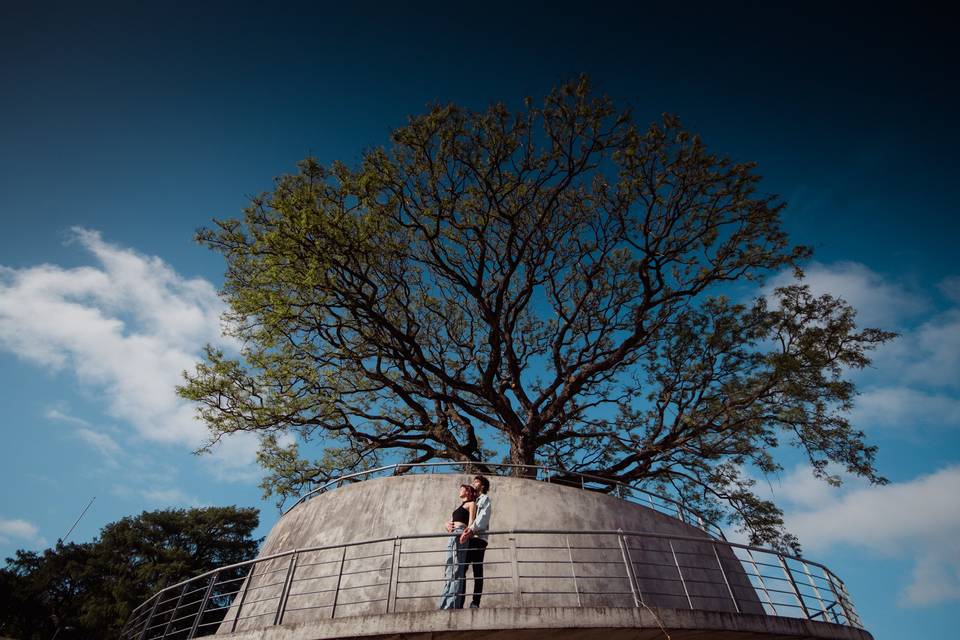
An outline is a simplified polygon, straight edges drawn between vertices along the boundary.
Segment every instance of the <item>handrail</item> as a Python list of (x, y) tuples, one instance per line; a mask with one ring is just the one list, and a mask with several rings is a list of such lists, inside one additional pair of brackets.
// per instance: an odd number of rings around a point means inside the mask
[[(574, 564), (591, 565), (591, 560), (575, 561), (570, 551), (569, 536), (596, 536), (602, 539), (616, 538), (620, 546), (575, 546), (576, 549), (623, 553), (624, 573), (609, 578), (627, 581), (634, 596), (630, 606), (647, 606), (643, 600), (644, 580), (662, 581), (671, 579), (659, 577), (665, 565), (651, 559), (631, 558), (630, 549), (659, 554), (656, 549), (630, 546), (630, 541), (645, 540), (668, 545), (679, 582), (684, 583), (684, 571), (719, 571), (723, 579), (712, 580), (719, 592), (728, 593), (734, 607), (725, 609), (741, 613), (745, 603), (759, 613), (822, 620), (862, 628), (842, 581), (825, 565), (802, 557), (744, 544), (717, 540), (712, 538), (639, 531), (531, 529), (487, 532), (490, 540), (506, 537), (512, 541), (508, 546), (490, 547), (509, 556), (499, 564), (512, 562), (516, 570), (519, 550), (560, 550), (569, 555), (570, 577), (514, 574), (513, 578), (498, 576), (486, 580), (510, 580), (516, 583), (511, 591), (498, 592), (521, 594), (520, 579), (571, 579), (578, 594), (577, 606), (582, 606), (576, 580), (590, 580), (589, 572), (577, 571)], [(448, 541), (450, 533), (405, 535), (294, 549), (214, 569), (164, 588), (133, 610), (121, 636), (123, 640), (170, 638), (191, 638), (203, 627), (202, 635), (211, 633), (234, 612), (235, 619), (241, 619), (235, 600), (240, 593), (265, 588), (253, 578), (285, 570), (285, 578), (278, 578), (268, 586), (285, 585), (282, 594), (251, 602), (277, 601), (276, 607), (268, 610), (274, 621), (282, 621), (297, 565), (297, 558), (339, 549), (341, 575), (348, 549), (391, 542), (395, 550), (406, 541), (437, 539)], [(392, 553), (349, 558), (350, 562), (390, 556), (389, 570), (384, 564), (366, 571), (389, 573), (388, 584), (396, 580), (404, 584), (439, 582), (434, 580), (399, 581), (400, 570), (431, 570), (442, 565), (419, 564), (403, 566), (402, 553)], [(520, 559), (525, 566), (552, 566), (561, 561)], [(537, 539), (533, 546), (516, 545), (516, 541), (531, 536), (549, 536), (546, 541)], [(214, 595), (214, 586), (240, 581), (233, 592), (220, 589)], [(321, 580), (332, 576), (317, 576), (308, 571), (296, 581)], [(533, 593), (560, 598), (567, 591), (557, 589)], [(219, 610), (224, 616), (203, 624), (204, 614)], [(270, 562), (291, 558), (285, 569), (271, 569)], [(205, 593), (202, 597), (183, 604), (184, 594)], [(386, 603), (386, 613), (391, 613), (389, 590), (387, 598), (369, 601)], [(355, 586), (341, 586), (338, 580), (333, 599), (342, 590), (359, 588)], [(443, 548), (439, 547), (408, 553), (439, 553)], [(551, 546), (550, 541), (563, 537), (567, 544)], [(685, 556), (693, 565), (677, 561), (678, 554)], [(151, 635), (147, 631), (164, 627), (164, 633)], [(691, 609), (695, 608), (689, 592), (685, 598)], [(218, 607), (207, 606), (214, 598), (220, 598)], [(267, 570), (256, 575), (257, 566), (268, 566)], [(233, 574), (238, 576), (218, 582), (221, 576)], [(693, 594), (694, 599), (719, 597)], [(178, 629), (170, 630), (174, 621), (181, 622)], [(192, 631), (186, 636), (177, 636), (189, 627)], [(599, 566), (611, 565), (610, 560), (601, 560)], [(381, 582), (363, 588), (385, 587)], [(305, 608), (314, 609), (330, 606), (322, 604)], [(512, 606), (525, 606), (519, 598)], [(177, 604), (171, 611), (169, 603), (175, 600)], [(761, 588), (767, 600), (760, 598)], [(420, 595), (414, 599), (433, 597)]]
[[(475, 461), (446, 461), (422, 463), (398, 463), (361, 471), (334, 478), (299, 497), (294, 504), (283, 512), (283, 516), (291, 512), (294, 508), (318, 494), (325, 492), (333, 485), (338, 488), (351, 479), (391, 471), (397, 476), (396, 469), (407, 470), (421, 468), (450, 467), (479, 467), (534, 470), (535, 474), (532, 478), (525, 478), (540, 481), (535, 472), (545, 472), (545, 482), (550, 483), (550, 477), (546, 472), (561, 474), (581, 479), (581, 488), (585, 488), (586, 481), (596, 482), (614, 488), (620, 488), (627, 497), (631, 491), (645, 494), (649, 498), (647, 502), (634, 501), (699, 529), (721, 540), (726, 540), (722, 528), (698, 511), (670, 497), (633, 485), (599, 476), (549, 466)], [(673, 505), (673, 511), (663, 509), (661, 505), (654, 502), (653, 498)], [(684, 516), (689, 513), (696, 517), (696, 521), (691, 522)]]
[[(718, 543), (728, 547), (768, 554), (773, 553), (782, 558), (796, 561), (815, 566), (831, 574), (835, 579), (840, 580), (830, 569), (821, 563), (800, 556), (778, 552), (766, 548), (728, 541), (721, 541), (706, 540), (700, 537), (629, 530), (607, 530), (593, 529), (579, 530), (537, 529), (512, 529), (508, 530), (492, 530), (484, 534), (489, 536), (523, 534), (549, 535), (556, 534), (596, 535), (619, 534), (636, 537), (646, 537), (681, 541)], [(369, 539), (346, 543), (298, 548), (228, 565), (202, 573), (163, 588), (159, 593), (179, 588), (187, 583), (205, 578), (217, 573), (249, 565), (287, 557), (294, 554), (330, 550), (392, 541), (398, 539), (408, 540), (434, 538), (450, 538), (450, 533), (431, 533), (429, 534), (408, 534)]]

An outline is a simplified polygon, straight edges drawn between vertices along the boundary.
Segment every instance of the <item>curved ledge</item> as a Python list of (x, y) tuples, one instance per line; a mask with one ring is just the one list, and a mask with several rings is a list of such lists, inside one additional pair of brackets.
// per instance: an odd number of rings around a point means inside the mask
[(354, 482), (389, 476), (397, 476), (409, 473), (426, 473), (469, 474), (480, 470), (494, 477), (503, 478), (518, 475), (524, 479), (556, 484), (609, 494), (660, 512), (697, 528), (720, 540), (726, 539), (721, 527), (704, 516), (698, 511), (668, 496), (650, 491), (639, 486), (588, 474), (547, 466), (484, 462), (462, 462), (446, 461), (425, 463), (400, 463), (373, 468), (334, 478), (300, 496), (296, 502), (281, 513), (284, 517), (298, 506), (321, 494)]
[(829, 623), (784, 617), (663, 608), (645, 609), (602, 607), (524, 607), (512, 608), (420, 611), (385, 615), (365, 615), (278, 626), (218, 635), (226, 640), (328, 640), (354, 638), (378, 640), (452, 640), (498, 638), (508, 640), (532, 640), (543, 637), (547, 629), (551, 640), (661, 640), (668, 634), (672, 640), (693, 640), (708, 637), (712, 640), (873, 640), (872, 635), (861, 629)]

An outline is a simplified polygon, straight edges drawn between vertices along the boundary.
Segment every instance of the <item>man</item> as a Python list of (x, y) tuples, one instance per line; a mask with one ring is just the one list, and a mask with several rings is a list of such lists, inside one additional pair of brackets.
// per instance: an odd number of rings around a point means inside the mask
[(489, 525), (492, 512), (491, 500), (488, 495), (490, 484), (488, 479), (480, 474), (473, 478), (472, 485), (479, 495), (476, 499), (477, 513), (472, 527), (467, 528), (461, 536), (460, 542), (468, 540), (469, 544), (466, 556), (467, 567), (472, 569), (474, 580), (474, 587), (470, 608), (479, 608), (483, 589), (483, 560), (488, 543), (486, 533), (489, 529)]

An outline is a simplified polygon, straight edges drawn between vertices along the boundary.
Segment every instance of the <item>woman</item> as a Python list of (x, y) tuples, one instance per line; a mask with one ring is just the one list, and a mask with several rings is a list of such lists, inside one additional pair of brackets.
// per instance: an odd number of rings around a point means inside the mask
[(461, 542), (461, 536), (466, 529), (474, 524), (477, 511), (475, 500), (475, 491), (471, 485), (461, 484), (459, 488), (460, 506), (454, 510), (451, 519), (446, 525), (447, 531), (451, 533), (448, 543), (445, 570), (445, 576), (446, 582), (442, 591), (439, 609), (463, 609), (465, 597), (465, 577), (466, 567), (465, 558), (469, 543), (465, 540)]

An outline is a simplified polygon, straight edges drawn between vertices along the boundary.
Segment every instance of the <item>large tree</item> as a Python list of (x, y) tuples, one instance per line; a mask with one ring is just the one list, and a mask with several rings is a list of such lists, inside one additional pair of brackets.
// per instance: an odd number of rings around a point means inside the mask
[(209, 570), (254, 558), (260, 542), (250, 537), (259, 523), (258, 510), (229, 507), (211, 507), (202, 509), (153, 511), (108, 524), (102, 530), (99, 538), (89, 543), (61, 543), (40, 553), (20, 550), (0, 571), (0, 636), (47, 640), (55, 634), (67, 640), (115, 638), (135, 608), (160, 589)]
[(214, 443), (225, 434), (248, 430), (262, 435), (261, 462), (271, 471), (264, 488), (284, 498), (335, 474), (388, 461), (483, 460), (499, 449), (511, 463), (545, 463), (610, 479), (656, 486), (715, 516), (722, 510), (749, 530), (756, 542), (785, 542), (778, 508), (753, 494), (751, 475), (779, 469), (773, 452), (784, 439), (804, 450), (815, 472), (833, 482), (826, 465), (833, 463), (875, 482), (874, 450), (844, 416), (856, 391), (844, 372), (868, 365), (867, 351), (893, 334), (854, 326), (854, 310), (835, 296), (814, 297), (801, 282), (751, 299), (737, 283), (751, 281), (755, 296), (765, 274), (799, 268), (811, 251), (790, 244), (780, 224), (781, 200), (759, 190), (755, 165), (717, 156), (670, 115), (642, 130), (608, 98), (594, 96), (584, 79), (553, 90), (538, 107), (529, 98), (516, 113), (499, 103), (478, 114), (453, 105), (437, 106), (392, 133), (390, 146), (368, 150), (357, 167), (303, 160), (297, 174), (280, 177), (273, 192), (255, 198), (240, 219), (216, 220), (198, 239), (226, 257), (225, 295), (232, 333), (244, 344), (239, 359), (212, 348), (179, 391), (197, 403)]

